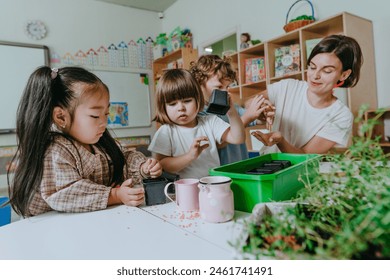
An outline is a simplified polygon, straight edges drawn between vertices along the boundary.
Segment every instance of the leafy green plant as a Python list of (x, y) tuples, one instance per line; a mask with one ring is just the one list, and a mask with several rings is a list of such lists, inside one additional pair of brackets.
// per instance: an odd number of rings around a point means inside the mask
[(255, 39), (253, 40), (251, 40), (252, 45), (256, 45), (261, 43), (261, 40)]
[(305, 187), (293, 201), (293, 205), (277, 214), (264, 216), (260, 223), (250, 222), (246, 224), (247, 239), (244, 243), (240, 242), (239, 250), (243, 255), (249, 254), (253, 257), (259, 258), (270, 256), (278, 258), (301, 259), (390, 259), (390, 200), (390, 168), (389, 159), (379, 145), (379, 139), (372, 137), (373, 127), (384, 111), (378, 109), (376, 118), (369, 120), (363, 121), (362, 116), (367, 107), (363, 106), (360, 111), (355, 121), (360, 123), (363, 136), (354, 138), (353, 143), (345, 153), (341, 154), (324, 156), (322, 160), (326, 162), (331, 166), (329, 172), (319, 174), (314, 178), (301, 178), (305, 183)]
[(296, 18), (290, 20), (289, 22), (292, 22), (302, 20), (314, 20), (316, 19), (312, 16), (304, 15), (300, 15), (302, 16), (299, 16)]

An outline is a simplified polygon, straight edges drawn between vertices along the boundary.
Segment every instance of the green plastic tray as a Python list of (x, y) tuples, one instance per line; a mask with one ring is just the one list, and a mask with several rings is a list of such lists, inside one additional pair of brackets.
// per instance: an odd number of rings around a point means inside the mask
[[(260, 202), (283, 201), (293, 199), (299, 189), (303, 188), (304, 184), (300, 179), (300, 176), (306, 182), (319, 172), (319, 161), (320, 155), (314, 154), (300, 154), (272, 153), (225, 165), (209, 170), (209, 174), (215, 176), (226, 176), (232, 179), (231, 187), (234, 197), (235, 210), (247, 212), (251, 212), (254, 206)], [(245, 174), (246, 171), (260, 166), (264, 163), (273, 160), (289, 160), (292, 165), (286, 168), (272, 174), (259, 175)]]

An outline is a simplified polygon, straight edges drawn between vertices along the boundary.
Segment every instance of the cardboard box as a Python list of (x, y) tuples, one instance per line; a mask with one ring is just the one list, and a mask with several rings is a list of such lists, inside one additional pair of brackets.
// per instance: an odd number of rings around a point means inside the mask
[(254, 57), (256, 58), (251, 58), (245, 59), (245, 83), (253, 83), (258, 82), (265, 79), (266, 77), (265, 62), (265, 58), (263, 57)]
[(280, 77), (296, 72), (300, 71), (301, 67), (300, 50), (300, 44), (292, 44), (292, 45), (281, 47), (275, 49), (275, 77)]

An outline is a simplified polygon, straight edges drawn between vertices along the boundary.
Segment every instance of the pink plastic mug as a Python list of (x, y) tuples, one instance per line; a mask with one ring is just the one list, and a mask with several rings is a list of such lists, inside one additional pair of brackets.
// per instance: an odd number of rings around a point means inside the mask
[[(197, 179), (182, 179), (177, 181), (168, 183), (164, 188), (164, 192), (167, 198), (176, 204), (181, 211), (199, 211), (199, 190), (198, 186), (199, 180)], [(175, 184), (175, 188), (176, 202), (171, 198), (167, 192), (168, 188), (171, 184)]]

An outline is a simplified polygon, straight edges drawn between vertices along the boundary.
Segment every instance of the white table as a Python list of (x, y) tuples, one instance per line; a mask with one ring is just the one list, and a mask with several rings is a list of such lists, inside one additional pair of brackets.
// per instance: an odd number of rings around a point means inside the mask
[(145, 211), (187, 232), (213, 244), (227, 251), (232, 251), (234, 248), (229, 245), (229, 242), (234, 242), (239, 238), (242, 233), (242, 228), (245, 218), (250, 217), (249, 213), (239, 211), (235, 211), (235, 214), (233, 220), (225, 223), (211, 223), (201, 220), (199, 212), (181, 212), (173, 202), (161, 205), (140, 208)]
[[(230, 222), (218, 224), (205, 223), (193, 213), (185, 212), (183, 217), (172, 202), (164, 205), (138, 208), (123, 206), (117, 206), (104, 210), (86, 213), (64, 213), (52, 212), (15, 222), (0, 228), (0, 259), (89, 259), (93, 260), (102, 259), (135, 259), (139, 260), (162, 259), (185, 259), (189, 260), (204, 259), (234, 259), (234, 248), (230, 247), (227, 242), (239, 234), (239, 223)], [(237, 212), (236, 217), (240, 220), (249, 215), (248, 213)]]

